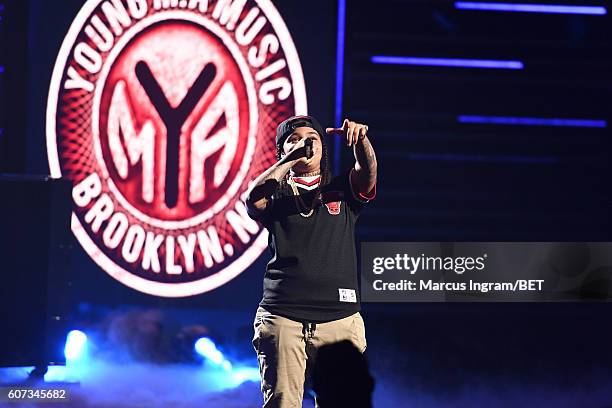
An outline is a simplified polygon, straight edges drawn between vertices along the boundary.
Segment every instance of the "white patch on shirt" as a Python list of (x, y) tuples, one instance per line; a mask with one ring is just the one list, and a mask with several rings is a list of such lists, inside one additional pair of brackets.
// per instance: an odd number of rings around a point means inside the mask
[(342, 302), (346, 302), (355, 303), (357, 302), (355, 290), (351, 289), (338, 288), (339, 294), (339, 301)]

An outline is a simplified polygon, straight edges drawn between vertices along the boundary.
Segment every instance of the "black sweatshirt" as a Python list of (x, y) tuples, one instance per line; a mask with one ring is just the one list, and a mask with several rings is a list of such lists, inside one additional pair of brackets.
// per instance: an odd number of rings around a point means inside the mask
[[(263, 284), (263, 298), (259, 305), (271, 312), (299, 321), (322, 322), (344, 318), (360, 310), (354, 230), (359, 213), (368, 199), (364, 196), (353, 191), (349, 178), (352, 169), (333, 178), (321, 191), (321, 200), (315, 205), (314, 212), (310, 217), (300, 216), (300, 210), (307, 213), (296, 201), (290, 186), (283, 182), (279, 187), (289, 193), (269, 201), (266, 209), (260, 212), (249, 210), (249, 215), (264, 225), (269, 232), (269, 249), (272, 257), (267, 266)], [(304, 202), (310, 204), (316, 192), (299, 189)]]

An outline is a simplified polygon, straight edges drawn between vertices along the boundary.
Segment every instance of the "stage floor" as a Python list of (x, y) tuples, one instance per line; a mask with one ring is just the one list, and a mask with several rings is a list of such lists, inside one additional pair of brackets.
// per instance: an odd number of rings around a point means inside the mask
[[(433, 304), (375, 305), (364, 305), (363, 313), (367, 328), (368, 346), (366, 353), (376, 384), (373, 399), (375, 407), (523, 407), (585, 407), (602, 408), (612, 406), (612, 347), (612, 330), (602, 317), (610, 315), (612, 307), (607, 304)], [(250, 344), (252, 313), (214, 311), (207, 323), (212, 333), (218, 332), (216, 325), (225, 327), (226, 336), (219, 342), (234, 365), (230, 371), (199, 364), (154, 363), (130, 360), (112, 353), (96, 353), (80, 367), (72, 367), (71, 376), (79, 378), (81, 384), (71, 387), (71, 402), (52, 406), (87, 408), (173, 407), (250, 408), (262, 405), (255, 355)], [(0, 369), (0, 382), (5, 383), (25, 378), (27, 369)], [(46, 376), (49, 381), (66, 379), (62, 368), (52, 368)], [(6, 407), (34, 407), (42, 404), (10, 403)], [(307, 397), (303, 407), (313, 407), (313, 401)]]

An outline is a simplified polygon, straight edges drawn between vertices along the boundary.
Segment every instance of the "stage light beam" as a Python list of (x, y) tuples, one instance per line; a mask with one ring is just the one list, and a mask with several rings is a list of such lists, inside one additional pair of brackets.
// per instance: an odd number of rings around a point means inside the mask
[(442, 58), (421, 57), (399, 56), (392, 56), (376, 55), (371, 57), (371, 62), (375, 64), (411, 65), (420, 66), (435, 66), (459, 68), (473, 68), (523, 70), (524, 66), (523, 62), (519, 61), (505, 60), (492, 60), (470, 59)]
[(607, 9), (602, 6), (588, 6), (566, 5), (542, 4), (496, 3), (498, 2), (468, 2), (459, 1), (455, 2), (455, 9), (468, 10), (493, 11), (510, 12), (546, 13), (549, 14), (571, 14), (594, 15), (607, 15)]
[[(336, 65), (336, 77), (335, 100), (335, 112), (334, 119), (336, 128), (342, 125), (344, 77), (344, 65), (345, 43), (346, 5), (346, 0), (338, 0), (337, 23)], [(341, 149), (340, 142), (340, 138), (336, 137), (334, 140), (334, 149), (333, 170), (336, 175), (340, 172), (340, 155)]]
[(233, 368), (230, 361), (226, 360), (221, 351), (217, 349), (216, 345), (211, 339), (206, 337), (202, 337), (197, 340), (194, 345), (195, 351), (206, 360), (210, 361), (216, 365), (222, 367), (224, 370), (229, 371)]
[(86, 334), (81, 331), (77, 330), (73, 330), (68, 333), (64, 351), (65, 356), (67, 361), (75, 361), (81, 359), (85, 354), (87, 343), (87, 338)]
[(602, 119), (582, 119), (560, 118), (546, 118), (524, 117), (487, 116), (479, 115), (459, 115), (457, 119), (461, 123), (484, 124), (509, 125), (540, 126), (573, 127), (582, 127), (603, 128), (607, 128), (607, 121)]

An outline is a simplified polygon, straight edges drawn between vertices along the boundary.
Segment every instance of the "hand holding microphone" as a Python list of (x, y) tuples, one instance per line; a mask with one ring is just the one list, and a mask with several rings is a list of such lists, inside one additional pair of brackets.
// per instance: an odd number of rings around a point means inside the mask
[(304, 143), (305, 151), (305, 155), (307, 159), (308, 159), (312, 158), (313, 154), (313, 142), (311, 138), (307, 138)]
[(304, 138), (295, 144), (289, 153), (285, 156), (284, 161), (298, 161), (304, 163), (308, 160), (314, 156), (314, 151), (313, 140), (310, 138)]

